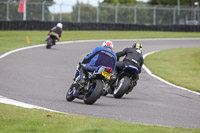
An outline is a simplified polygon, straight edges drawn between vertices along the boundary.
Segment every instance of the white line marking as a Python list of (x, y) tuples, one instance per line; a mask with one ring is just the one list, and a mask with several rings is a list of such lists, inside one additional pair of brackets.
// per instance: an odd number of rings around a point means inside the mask
[(0, 96), (0, 103), (8, 104), (17, 106), (31, 109), (35, 108), (36, 109), (41, 109), (53, 112), (63, 113), (65, 112), (62, 112), (58, 111), (45, 108), (33, 105), (25, 103), (10, 99), (6, 98), (7, 97)]
[[(63, 112), (62, 112), (45, 108), (29, 104), (25, 103), (10, 99), (6, 98), (7, 97), (0, 96), (0, 103), (2, 103), (9, 104), (26, 108), (33, 108), (46, 110), (54, 112), (65, 113)], [(159, 40), (200, 40), (200, 38), (163, 38), (156, 38), (154, 39), (113, 39), (111, 40), (118, 41), (133, 41), (140, 40), (144, 41)], [(167, 84), (182, 90), (185, 90), (195, 94), (200, 95), (200, 93), (192, 91), (188, 89), (178, 86), (175, 85), (166, 81), (163, 79), (153, 74), (152, 73), (145, 65), (143, 65), (143, 69), (151, 76)], [(37, 45), (21, 48), (14, 50), (8, 52), (0, 56), (0, 60), (1, 59), (13, 53), (33, 48), (45, 46), (47, 44), (39, 44), (41, 45)], [(90, 42), (105, 41), (103, 40), (82, 40), (78, 41), (74, 41), (60, 42), (57, 44), (66, 44), (73, 43), (86, 42)], [(149, 55), (156, 52), (151, 52), (144, 55), (144, 58)]]

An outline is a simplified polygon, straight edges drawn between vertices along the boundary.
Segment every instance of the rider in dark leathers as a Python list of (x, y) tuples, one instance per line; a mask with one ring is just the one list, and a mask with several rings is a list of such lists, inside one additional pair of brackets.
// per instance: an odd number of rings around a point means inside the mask
[[(142, 54), (142, 44), (140, 43), (134, 43), (131, 48), (125, 48), (125, 49), (121, 51), (116, 53), (117, 57), (117, 61), (118, 61), (116, 65), (116, 69), (115, 73), (117, 74), (118, 72), (119, 71), (123, 69), (126, 65), (136, 66), (139, 71), (139, 73), (141, 73), (141, 69), (144, 62), (144, 60)], [(139, 75), (135, 75), (135, 81), (137, 81), (139, 79)], [(120, 57), (121, 57), (124, 56), (126, 57), (122, 60), (124, 61), (119, 61)], [(136, 83), (138, 82), (134, 82)]]

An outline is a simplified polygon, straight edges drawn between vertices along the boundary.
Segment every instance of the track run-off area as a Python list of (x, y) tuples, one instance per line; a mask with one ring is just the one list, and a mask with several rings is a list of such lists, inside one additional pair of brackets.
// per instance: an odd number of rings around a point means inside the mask
[[(59, 43), (51, 49), (46, 49), (44, 44), (15, 50), (4, 54), (0, 56), (0, 102), (31, 108), (41, 108), (49, 110), (54, 110), (59, 112), (83, 115), (98, 117), (109, 118), (123, 121), (153, 125), (192, 128), (200, 128), (200, 94), (187, 89), (175, 86), (166, 82), (154, 75), (144, 66), (137, 85), (129, 95), (124, 95), (122, 99), (115, 99), (112, 95), (102, 96), (94, 105), (85, 105), (82, 100), (76, 99), (72, 102), (67, 102), (65, 98), (66, 97), (66, 93), (73, 80), (76, 65), (89, 53), (96, 47), (101, 45), (104, 40), (92, 40), (90, 41), (72, 41)], [(132, 43), (137, 41), (143, 43), (143, 55), (156, 51), (167, 49), (193, 47), (200, 47), (200, 38), (177, 39), (143, 39), (121, 40), (112, 40), (114, 44), (114, 51), (117, 52), (127, 47), (131, 47)]]

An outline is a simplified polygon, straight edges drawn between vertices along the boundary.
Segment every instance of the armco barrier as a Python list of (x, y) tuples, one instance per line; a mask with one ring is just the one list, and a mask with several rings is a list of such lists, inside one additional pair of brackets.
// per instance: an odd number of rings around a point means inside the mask
[[(190, 32), (200, 32), (200, 25), (147, 25), (129, 24), (122, 24), (104, 23), (77, 23), (63, 22), (63, 30), (126, 30), (145, 31), (171, 31)], [(55, 25), (56, 25), (57, 22), (51, 22), (33, 21), (0, 21), (0, 30), (48, 30)]]

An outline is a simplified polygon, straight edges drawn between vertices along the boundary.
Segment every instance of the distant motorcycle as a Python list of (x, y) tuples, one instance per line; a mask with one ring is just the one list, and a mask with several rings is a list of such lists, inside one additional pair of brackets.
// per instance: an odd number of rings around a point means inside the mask
[(46, 48), (49, 49), (54, 45), (55, 45), (55, 42), (59, 40), (58, 34), (57, 34), (54, 32), (52, 32), (48, 37), (46, 40), (47, 44), (46, 43)]
[(110, 83), (108, 81), (108, 83), (104, 85), (104, 91), (103, 95), (106, 96), (107, 94), (111, 94), (116, 98), (122, 98), (124, 94), (127, 94), (132, 91), (134, 87), (135, 87), (137, 83), (139, 70), (136, 67), (132, 66), (125, 66), (122, 71), (118, 72), (118, 75), (115, 81), (116, 82)]
[(103, 87), (105, 81), (110, 79), (110, 76), (112, 72), (112, 69), (108, 67), (102, 66), (98, 67), (95, 71), (87, 72), (87, 76), (86, 80), (82, 81), (80, 77), (81, 76), (80, 71), (80, 67), (85, 67), (85, 65), (80, 63), (79, 64), (76, 71), (74, 81), (74, 82), (78, 83), (76, 85), (72, 84), (68, 90), (66, 96), (66, 100), (68, 101), (72, 101), (76, 98), (83, 100), (85, 104), (89, 104), (89, 105), (93, 104), (102, 96), (103, 92)]

